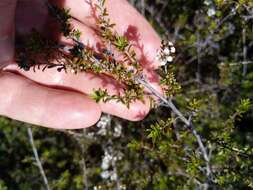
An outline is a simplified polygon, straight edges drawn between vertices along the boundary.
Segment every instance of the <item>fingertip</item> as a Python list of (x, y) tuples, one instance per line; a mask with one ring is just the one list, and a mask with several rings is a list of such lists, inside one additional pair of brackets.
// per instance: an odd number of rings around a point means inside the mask
[(130, 104), (130, 105), (128, 108), (125, 104), (114, 101), (112, 101), (105, 103), (100, 103), (101, 109), (103, 112), (122, 118), (131, 121), (139, 121), (144, 119), (149, 112), (150, 110), (150, 100), (147, 98), (145, 98), (144, 102), (139, 100), (136, 101)]
[(127, 119), (131, 121), (140, 121), (144, 119), (146, 117), (150, 110), (150, 102), (149, 100), (145, 100), (145, 103), (144, 103), (140, 101), (137, 102), (132, 105), (132, 108), (130, 108), (130, 113), (128, 118)]
[[(54, 128), (67, 129), (78, 129), (90, 127), (94, 125), (99, 119), (101, 116), (101, 111), (99, 105), (88, 97), (84, 95), (81, 95), (76, 93), (76, 94), (61, 95), (61, 97), (56, 97), (56, 100), (52, 101), (51, 105), (52, 109), (57, 106), (59, 110), (65, 109), (63, 113), (55, 115), (55, 118), (49, 123), (53, 124), (50, 126)], [(48, 123), (48, 120), (45, 122)]]

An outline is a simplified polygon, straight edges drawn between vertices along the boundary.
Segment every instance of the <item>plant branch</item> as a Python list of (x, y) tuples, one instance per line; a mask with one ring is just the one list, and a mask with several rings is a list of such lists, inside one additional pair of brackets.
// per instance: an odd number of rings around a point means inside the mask
[(48, 180), (45, 173), (41, 162), (39, 157), (37, 149), (34, 143), (33, 132), (32, 134), (32, 130), (30, 127), (26, 130), (28, 131), (29, 141), (32, 147), (33, 153), (38, 167), (42, 177), (47, 190), (51, 190), (50, 186), (49, 185)]
[(210, 162), (207, 151), (202, 141), (201, 137), (197, 132), (195, 129), (194, 125), (192, 124), (191, 120), (186, 119), (186, 118), (177, 108), (173, 103), (171, 100), (168, 100), (149, 84), (146, 80), (144, 76), (140, 76), (139, 78), (136, 78), (137, 82), (138, 82), (150, 90), (152, 94), (156, 96), (158, 98), (177, 115), (177, 116), (187, 127), (192, 133), (195, 137), (197, 141), (201, 151), (204, 159), (206, 163), (206, 167), (208, 179), (210, 177), (211, 173), (211, 169)]
[[(86, 161), (84, 157), (86, 150), (86, 145), (83, 141), (82, 143), (82, 138), (76, 138), (74, 135), (74, 137), (77, 142), (79, 147), (80, 147), (81, 151), (81, 159), (80, 164), (82, 167), (83, 178), (84, 190), (89, 190), (89, 184), (88, 180), (87, 173)], [(87, 130), (83, 129), (83, 137), (87, 136), (86, 135), (86, 131)]]

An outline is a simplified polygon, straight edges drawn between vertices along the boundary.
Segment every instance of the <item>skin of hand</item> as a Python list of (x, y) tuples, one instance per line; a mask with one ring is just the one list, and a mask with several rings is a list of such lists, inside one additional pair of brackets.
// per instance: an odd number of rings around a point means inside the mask
[[(104, 75), (95, 75), (91, 73), (82, 73), (75, 75), (63, 72), (57, 72), (56, 69), (49, 69), (44, 72), (40, 70), (26, 72), (19, 69), (14, 59), (14, 45), (15, 37), (27, 34), (34, 28), (45, 35), (52, 36), (62, 43), (72, 43), (58, 33), (54, 22), (48, 15), (47, 8), (42, 0), (0, 0), (0, 69), (3, 68), (0, 72), (0, 115), (6, 116), (14, 119), (38, 125), (52, 128), (69, 129), (85, 128), (94, 125), (99, 119), (102, 112), (114, 115), (128, 120), (135, 121), (141, 120), (146, 116), (150, 109), (150, 103), (148, 97), (144, 103), (137, 101), (131, 104), (129, 109), (124, 105), (120, 103), (111, 101), (106, 103), (97, 103), (90, 99), (89, 95), (95, 89), (101, 88), (106, 89), (111, 93), (121, 93), (123, 90), (118, 83), (114, 79)], [(116, 24), (115, 30), (120, 34), (128, 37), (134, 48), (137, 53), (137, 56), (144, 69), (144, 72), (152, 86), (162, 93), (162, 91), (158, 83), (158, 78), (153, 70), (159, 66), (155, 59), (156, 53), (160, 45), (160, 38), (145, 19), (125, 0), (107, 0), (106, 5), (112, 22)], [(58, 6), (70, 9), (70, 13), (73, 17), (71, 24), (82, 32), (81, 41), (86, 44), (95, 49), (99, 46), (101, 40), (95, 32), (96, 28), (94, 10), (88, 0), (53, 0), (52, 3)]]

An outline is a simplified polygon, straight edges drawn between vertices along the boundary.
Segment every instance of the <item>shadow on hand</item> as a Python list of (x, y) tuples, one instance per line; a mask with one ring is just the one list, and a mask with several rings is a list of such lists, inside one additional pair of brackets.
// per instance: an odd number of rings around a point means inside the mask
[[(60, 38), (60, 34), (58, 25), (56, 21), (50, 16), (48, 12), (48, 8), (46, 4), (47, 0), (19, 0), (17, 4), (16, 17), (16, 44), (19, 45), (18, 43), (23, 41), (24, 37), (29, 35), (33, 29), (34, 29), (42, 34), (46, 37), (50, 39), (58, 41)], [(65, 0), (51, 0), (52, 3), (57, 2), (57, 6), (65, 7), (64, 6)]]
[(145, 53), (144, 44), (141, 44), (140, 35), (140, 34), (137, 27), (133, 25), (129, 25), (124, 35), (137, 50), (140, 54), (139, 58), (138, 62), (139, 61), (142, 67), (143, 68), (148, 72), (151, 74), (148, 77), (148, 81), (153, 82), (158, 82), (159, 80), (158, 76), (155, 74), (154, 69), (151, 65), (152, 65), (152, 61), (148, 59), (147, 53)]

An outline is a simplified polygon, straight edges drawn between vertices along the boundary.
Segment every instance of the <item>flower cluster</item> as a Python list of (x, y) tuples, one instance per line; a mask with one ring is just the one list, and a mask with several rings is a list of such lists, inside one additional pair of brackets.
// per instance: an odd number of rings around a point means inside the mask
[(117, 171), (115, 170), (115, 166), (116, 162), (122, 159), (122, 153), (118, 152), (117, 151), (117, 156), (111, 149), (110, 151), (110, 147), (107, 147), (107, 148), (104, 153), (104, 156), (102, 160), (101, 167), (103, 171), (102, 170), (101, 174), (100, 174), (103, 179), (110, 179), (112, 181), (116, 181), (118, 177), (117, 175)]
[(165, 41), (163, 40), (161, 45), (161, 49), (158, 52), (156, 58), (160, 63), (161, 66), (164, 66), (168, 64), (173, 62), (174, 56), (176, 52), (176, 48), (175, 48), (173, 43), (169, 41)]
[(105, 115), (101, 116), (101, 117), (98, 123), (96, 125), (98, 129), (99, 127), (99, 131), (97, 133), (98, 135), (105, 136), (107, 135), (108, 126), (110, 125), (111, 121), (111, 116), (109, 115)]

